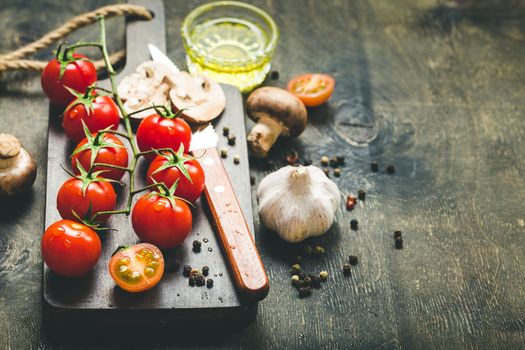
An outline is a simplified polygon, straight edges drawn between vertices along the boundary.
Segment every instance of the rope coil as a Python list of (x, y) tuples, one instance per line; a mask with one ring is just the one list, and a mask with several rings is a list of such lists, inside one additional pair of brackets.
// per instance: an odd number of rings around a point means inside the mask
[[(21, 48), (6, 54), (0, 55), (0, 72), (5, 70), (16, 69), (42, 71), (48, 62), (33, 60), (28, 60), (23, 58), (51, 45), (77, 29), (96, 22), (99, 15), (108, 18), (118, 16), (135, 16), (141, 19), (150, 20), (154, 17), (149, 10), (144, 7), (130, 4), (119, 4), (115, 5), (110, 5), (76, 16), (58, 28), (48, 33), (41, 38)], [(113, 63), (118, 61), (125, 56), (125, 50), (111, 54), (110, 58)], [(94, 62), (96, 68), (98, 69), (104, 66), (103, 61), (99, 60)]]

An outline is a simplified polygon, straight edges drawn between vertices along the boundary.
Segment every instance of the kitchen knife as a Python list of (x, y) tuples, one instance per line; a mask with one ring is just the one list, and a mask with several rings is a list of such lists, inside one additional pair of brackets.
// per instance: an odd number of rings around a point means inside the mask
[[(269, 281), (255, 244), (254, 240), (219, 154), (216, 148), (218, 137), (211, 124), (210, 124), (193, 134), (190, 149), (197, 157), (205, 173), (205, 183), (204, 196), (207, 200), (218, 235), (231, 268), (235, 283), (242, 296), (249, 300), (255, 301), (262, 300), (267, 294), (269, 290)], [(153, 60), (175, 69), (174, 72), (178, 72), (176, 65), (165, 55), (153, 45), (149, 44), (150, 53)]]

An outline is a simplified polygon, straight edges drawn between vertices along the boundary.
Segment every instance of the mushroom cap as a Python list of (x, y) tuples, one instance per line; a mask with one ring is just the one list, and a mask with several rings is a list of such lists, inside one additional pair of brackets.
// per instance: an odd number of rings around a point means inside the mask
[(306, 108), (301, 100), (287, 91), (283, 89), (275, 87), (263, 87), (255, 90), (251, 93), (246, 102), (246, 108), (249, 117), (256, 122), (263, 116), (268, 116), (282, 124), (283, 128), (283, 134), (287, 136), (297, 136), (306, 128), (307, 120), (307, 112)]
[(200, 75), (192, 75), (187, 72), (182, 71), (175, 74), (171, 74), (166, 77), (166, 81), (171, 87), (169, 95), (173, 106), (175, 110), (185, 109), (183, 112), (183, 117), (191, 122), (198, 123), (203, 123), (208, 122), (219, 116), (225, 107), (226, 99), (223, 91), (219, 84), (211, 79)]
[(26, 190), (32, 185), (35, 179), (37, 167), (36, 163), (29, 153), (21, 146), (19, 141), (14, 136), (6, 134), (0, 134), (0, 198), (13, 196)]
[(20, 143), (17, 138), (10, 134), (0, 133), (0, 159), (7, 159), (12, 158), (18, 155), (20, 151), (21, 147)]

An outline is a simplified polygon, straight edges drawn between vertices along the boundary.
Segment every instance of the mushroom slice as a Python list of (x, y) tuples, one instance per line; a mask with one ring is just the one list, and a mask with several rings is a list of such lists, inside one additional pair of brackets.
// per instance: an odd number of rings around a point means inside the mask
[(179, 72), (175, 74), (170, 74), (166, 76), (166, 81), (171, 87), (169, 94), (172, 104), (175, 110), (185, 109), (182, 116), (190, 122), (199, 123), (209, 122), (218, 116), (224, 110), (226, 102), (224, 92), (218, 83), (206, 77), (198, 75), (193, 76), (186, 72)]

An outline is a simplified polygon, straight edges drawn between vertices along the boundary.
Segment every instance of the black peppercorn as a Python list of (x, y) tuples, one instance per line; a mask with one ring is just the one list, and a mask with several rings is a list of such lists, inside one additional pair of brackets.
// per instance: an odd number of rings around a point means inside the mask
[(350, 276), (351, 274), (351, 265), (347, 264), (346, 263), (343, 267), (343, 274), (346, 276)]
[(303, 280), (299, 279), (300, 280), (292, 281), (293, 286), (297, 288), (301, 288), (305, 286), (305, 282)]
[(402, 232), (398, 230), (396, 231), (394, 231), (394, 239), (397, 239), (402, 237)]
[(209, 272), (209, 267), (207, 266), (203, 266), (202, 270), (202, 274), (205, 276), (208, 276)]
[(311, 281), (311, 285), (312, 287), (317, 289), (321, 287), (321, 283), (322, 281), (320, 277), (318, 276), (314, 276)]
[(233, 135), (229, 135), (227, 139), (228, 139), (228, 145), (233, 146), (235, 145), (236, 138), (237, 137)]
[(312, 165), (312, 160), (310, 159), (306, 159), (303, 161), (303, 165), (306, 166)]
[(341, 166), (345, 164), (345, 160), (344, 156), (336, 156), (336, 160), (338, 165)]
[(329, 163), (331, 167), (336, 168), (338, 165), (337, 159), (335, 158), (331, 158), (333, 159), (330, 159)]
[(309, 276), (306, 276), (303, 280), (304, 284), (307, 286), (309, 286), (311, 284), (312, 280)]
[(183, 268), (183, 276), (188, 277), (190, 276), (190, 273), (192, 269), (191, 266), (187, 265), (186, 264)]
[(303, 298), (311, 295), (311, 289), (308, 287), (301, 287), (298, 289), (299, 297)]
[(208, 279), (207, 278), (206, 283), (207, 288), (212, 288), (213, 286), (213, 279)]
[(364, 201), (366, 197), (366, 193), (365, 191), (361, 189), (361, 190), (358, 191), (358, 199)]
[(198, 286), (204, 286), (205, 284), (205, 279), (203, 275), (201, 274), (199, 274), (195, 276), (195, 284)]
[(229, 134), (229, 128), (225, 126), (224, 128), (223, 126), (223, 134), (224, 136), (228, 136)]
[(371, 171), (374, 172), (378, 172), (379, 168), (379, 165), (377, 161), (372, 161), (370, 167), (371, 167)]
[(351, 229), (353, 230), (357, 230), (358, 228), (358, 221), (356, 219), (352, 219), (350, 222)]
[(395, 169), (394, 165), (391, 164), (387, 166), (386, 170), (388, 174), (393, 174), (395, 173)]
[(201, 250), (201, 242), (196, 240), (194, 240), (193, 243), (193, 251), (196, 252), (200, 252)]
[(400, 237), (395, 239), (395, 245), (396, 249), (402, 249), (403, 247), (403, 239)]
[(270, 78), (273, 80), (278, 80), (279, 78), (279, 72), (275, 70), (272, 70), (270, 74)]
[(357, 265), (358, 263), (358, 257), (354, 255), (350, 255), (348, 260), (351, 265)]
[(307, 275), (303, 272), (300, 272), (296, 274), (299, 276), (300, 280), (304, 280), (305, 279)]
[(190, 276), (189, 279), (189, 285), (193, 287), (195, 284), (195, 278), (194, 276)]

